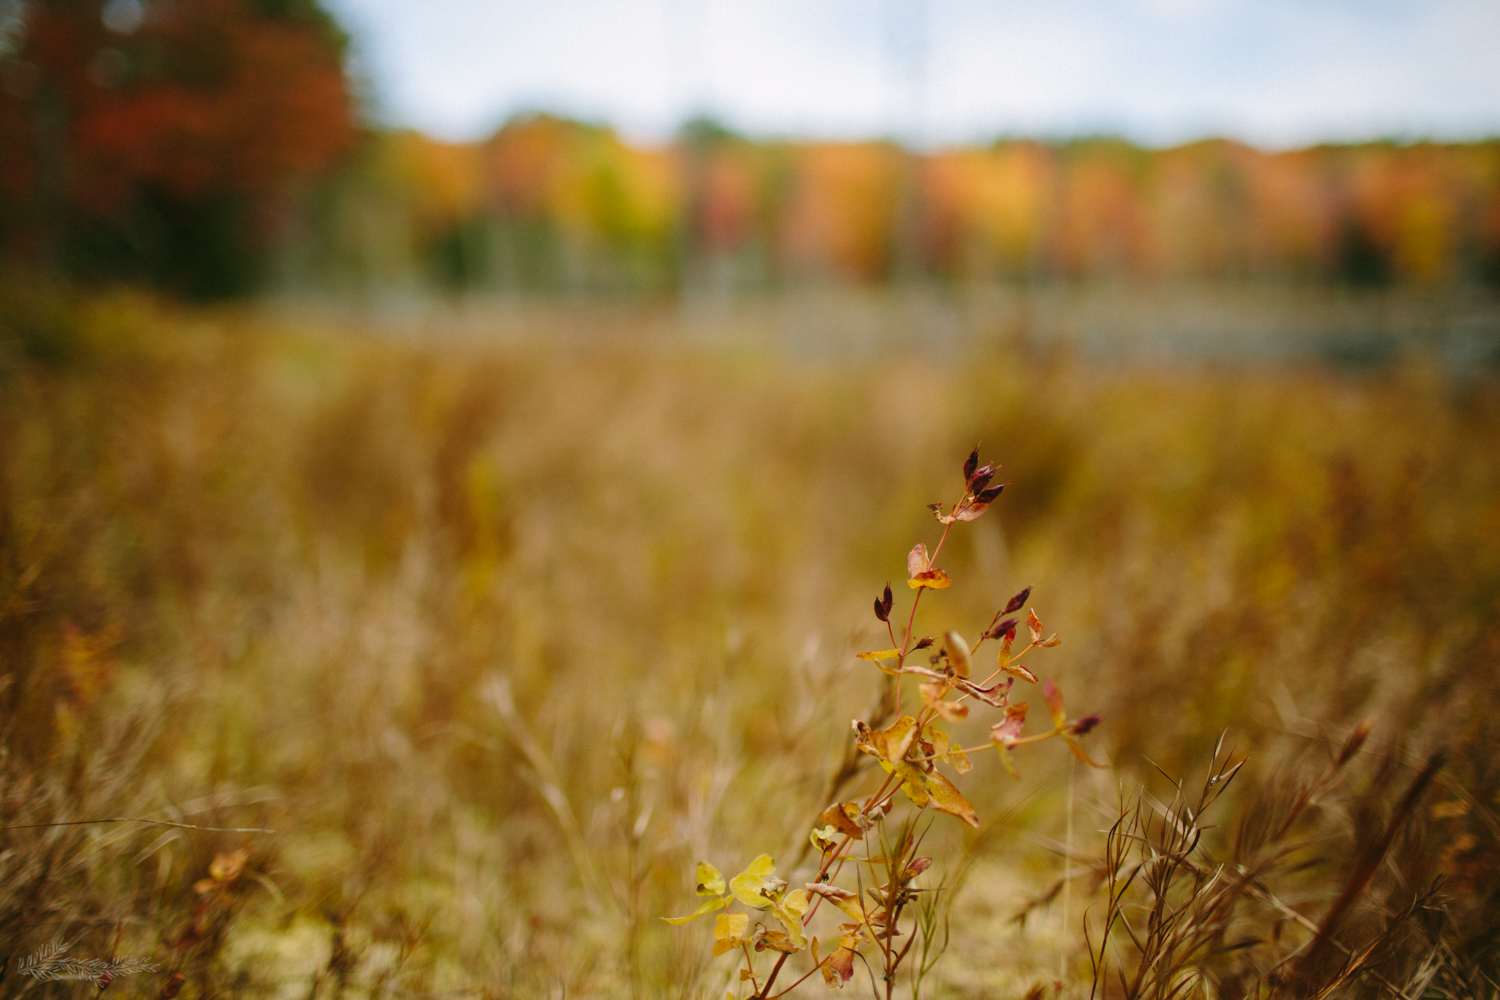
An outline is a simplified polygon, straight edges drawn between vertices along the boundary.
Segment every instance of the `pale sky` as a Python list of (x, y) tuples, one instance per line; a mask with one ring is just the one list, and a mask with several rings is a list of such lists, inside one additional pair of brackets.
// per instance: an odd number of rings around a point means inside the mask
[(701, 111), (752, 135), (847, 137), (899, 135), (931, 144), (992, 139), (1006, 133), (1047, 137), (1110, 131), (1156, 145), (1221, 134), (1272, 147), (1379, 137), (1460, 139), (1500, 135), (1500, 0), (773, 0), (326, 0), (354, 37), (360, 72), (370, 81), (377, 119), (452, 139), (482, 138), (517, 111), (544, 109), (612, 124), (638, 140), (665, 138), (687, 115)]

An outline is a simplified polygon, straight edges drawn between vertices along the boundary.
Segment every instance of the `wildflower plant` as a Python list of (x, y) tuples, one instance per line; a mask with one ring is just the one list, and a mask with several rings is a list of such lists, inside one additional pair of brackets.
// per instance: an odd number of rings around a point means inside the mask
[[(1052, 727), (1027, 735), (1028, 702), (1011, 700), (1017, 680), (1035, 686), (1039, 678), (1022, 659), (1062, 641), (1056, 633), (1046, 637), (1037, 612), (1028, 608), (1024, 621), (1030, 639), (1018, 653), (1015, 644), (1030, 587), (1013, 596), (972, 643), (955, 630), (940, 639), (916, 635), (916, 613), (926, 592), (948, 589), (954, 581), (937, 563), (954, 525), (978, 519), (1001, 494), (1006, 484), (992, 484), (999, 465), (981, 465), (977, 446), (963, 464), (963, 494), (951, 507), (929, 505), (944, 531), (931, 553), (920, 540), (908, 553), (908, 588), (914, 592), (904, 627), (892, 622), (896, 599), (889, 584), (874, 602), (875, 617), (886, 627), (890, 647), (858, 654), (885, 675), (885, 708), (874, 724), (853, 721), (854, 750), (878, 762), (885, 776), (863, 799), (831, 802), (820, 814), (808, 840), (820, 857), (814, 879), (792, 889), (769, 854), (761, 854), (742, 872), (727, 880), (713, 864), (701, 860), (696, 868), (696, 893), (706, 900), (690, 915), (663, 919), (678, 925), (713, 914), (713, 955), (738, 954), (740, 984), (748, 984), (753, 1000), (785, 996), (816, 973), (834, 988), (847, 985), (859, 963), (868, 970), (876, 993), (892, 997), (899, 969), (907, 962), (914, 997), (941, 955), (946, 939), (936, 903), (943, 888), (917, 885), (933, 860), (918, 853), (927, 828), (919, 821), (930, 808), (978, 829), (981, 818), (943, 767), (958, 777), (970, 772), (978, 755), (993, 749), (1009, 775), (1020, 778), (1011, 751), (1057, 737), (1083, 762), (1097, 767), (1077, 742), (1100, 721), (1097, 714), (1069, 720), (1060, 689), (1050, 677), (1039, 684)], [(971, 700), (997, 712), (985, 746), (964, 748), (941, 727), (968, 718)], [(807, 953), (809, 966), (794, 982), (777, 987), (790, 958)], [(997, 643), (996, 665), (982, 678), (979, 653), (988, 640)], [(811, 935), (814, 919), (825, 903), (833, 913), (833, 929)], [(846, 766), (832, 784), (836, 792), (852, 772)], [(896, 817), (898, 791), (908, 801), (904, 816)], [(907, 677), (916, 678), (914, 693), (903, 689)]]

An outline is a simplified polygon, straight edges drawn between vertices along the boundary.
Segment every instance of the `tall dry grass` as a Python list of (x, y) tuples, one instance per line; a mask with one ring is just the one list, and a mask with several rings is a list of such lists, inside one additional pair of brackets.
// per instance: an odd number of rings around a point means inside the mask
[[(977, 839), (935, 830), (929, 843), (954, 883), (950, 954), (928, 987), (950, 997), (1088, 991), (1085, 925), (1105, 903), (1092, 887), (1121, 783), (1169, 799), (1153, 768), (1190, 779), (1205, 767), (1222, 732), (1248, 761), (1218, 807), (1233, 830), (1367, 717), (1373, 729), (1340, 800), (1309, 812), (1286, 904), (1316, 926), (1349, 883), (1350, 847), (1382, 829), (1425, 762), (1441, 749), (1447, 761), (1403, 819), (1346, 932), (1365, 939), (1442, 876), (1381, 967), (1338, 988), (1369, 996), (1440, 965), (1423, 990), (1492, 991), (1497, 961), (1497, 665), (1500, 649), (1500, 396), (1492, 379), (1449, 380), (1415, 362), (1361, 378), (1312, 369), (1104, 368), (1019, 349), (852, 357), (574, 339), (373, 338), (290, 328), (255, 316), (183, 314), (115, 298), (77, 307), (28, 306), (26, 329), (11, 324), (0, 393), (0, 826), (125, 816), (277, 833), (231, 834), (129, 824), (0, 831), (0, 951), (13, 969), (0, 987), (59, 996), (76, 986), (18, 979), (19, 959), (61, 936), (81, 955), (141, 954), (163, 966), (110, 987), (153, 997), (177, 974), (182, 996), (722, 996), (724, 975), (699, 937), (655, 919), (681, 911), (693, 860), (710, 854), (733, 865), (778, 842), (795, 854), (845, 747), (842, 727), (874, 698), (869, 602), (928, 523), (920, 513), (977, 439), (1013, 485), (944, 560), (963, 587), (919, 626), (927, 633), (983, 617), (1029, 583), (1049, 624), (1069, 637), (1051, 663), (1073, 701), (1106, 716), (1093, 738), (1117, 769), (1100, 779), (1071, 770), (1065, 749), (1032, 755), (1019, 785), (998, 778), (965, 789), (993, 829)], [(248, 847), (245, 876), (213, 893), (195, 892), (213, 857)], [(1185, 963), (1210, 983), (1290, 989), (1200, 954)], [(768, 812), (771, 792), (802, 799), (805, 815)]]

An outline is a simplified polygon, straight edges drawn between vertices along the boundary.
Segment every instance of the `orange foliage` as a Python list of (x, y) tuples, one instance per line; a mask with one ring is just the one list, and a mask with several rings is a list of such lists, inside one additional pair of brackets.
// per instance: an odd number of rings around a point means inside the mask
[(797, 158), (797, 186), (788, 212), (785, 250), (795, 265), (868, 280), (881, 277), (888, 261), (901, 182), (901, 152), (887, 145), (874, 143), (814, 144), (803, 148)]

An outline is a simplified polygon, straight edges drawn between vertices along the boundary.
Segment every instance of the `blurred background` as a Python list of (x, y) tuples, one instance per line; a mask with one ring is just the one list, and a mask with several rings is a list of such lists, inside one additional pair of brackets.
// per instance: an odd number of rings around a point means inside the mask
[[(59, 939), (81, 958), (136, 954), (160, 967), (110, 986), (141, 997), (325, 997), (744, 996), (702, 927), (661, 924), (690, 905), (695, 860), (733, 872), (765, 850), (788, 876), (879, 678), (853, 654), (885, 645), (869, 604), (935, 527), (924, 505), (957, 498), (962, 460), (978, 440), (1011, 487), (943, 550), (955, 586), (923, 603), (918, 630), (975, 632), (1022, 586), (1063, 644), (1034, 666), (1058, 679), (1073, 714), (1102, 713), (1088, 747), (1111, 768), (1093, 773), (1047, 743), (1021, 758), (1019, 785), (986, 760), (960, 781), (986, 826), (931, 832), (953, 937), (928, 996), (1094, 996), (1084, 924), (1099, 917), (1103, 834), (1135, 789), (1170, 799), (1168, 775), (1198, 781), (1220, 742), (1248, 761), (1205, 835), (1206, 851), (1263, 873), (1221, 934), (1160, 968), (1210, 995), (1490, 996), (1500, 978), (1500, 380), (1500, 7), (1486, 0), (1061, 0), (577, 0), (531, 5), (436, 0), (0, 0), (0, 988), (60, 998), (85, 985), (26, 980), (16, 962)], [(1278, 979), (1330, 913), (1358, 972), (1332, 968), (1323, 993)], [(1239, 833), (1298, 800), (1309, 807), (1258, 855)], [(1363, 719), (1373, 725), (1363, 751), (1314, 781)], [(45, 824), (131, 816), (214, 828)], [(982, 745), (989, 721), (978, 711), (952, 735)]]
[[(0, 248), (8, 267), (97, 287), (139, 286), (191, 301), (247, 299), (408, 317), (462, 303), (605, 299), (699, 306), (690, 327), (714, 327), (735, 306), (769, 299), (803, 303), (793, 312), (861, 339), (940, 338), (947, 327), (1027, 327), (1094, 346), (1243, 353), (1309, 350), (1385, 356), (1410, 340), (1438, 341), (1455, 365), (1493, 356), (1500, 260), (1500, 84), (1492, 55), (1500, 20), (1486, 3), (1253, 5), (1205, 0), (1065, 4), (1043, 11), (963, 0), (848, 0), (826, 5), (693, 0), (567, 3), (541, 12), (451, 1), (433, 7), (351, 0), (326, 11), (311, 1), (44, 3), (7, 0), (0, 22)], [(891, 288), (933, 293), (894, 330), (870, 317), (825, 321), (814, 293), (840, 289), (853, 302)]]

